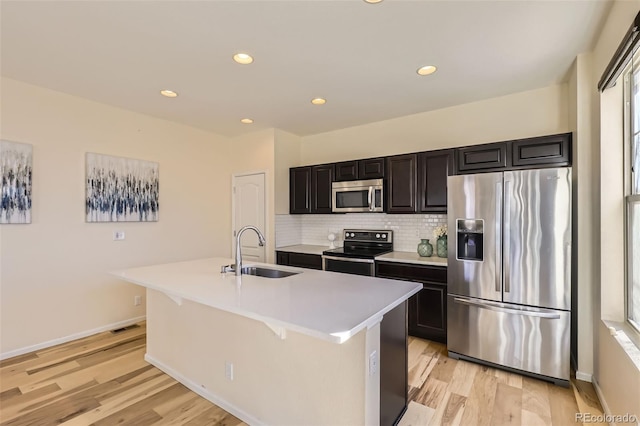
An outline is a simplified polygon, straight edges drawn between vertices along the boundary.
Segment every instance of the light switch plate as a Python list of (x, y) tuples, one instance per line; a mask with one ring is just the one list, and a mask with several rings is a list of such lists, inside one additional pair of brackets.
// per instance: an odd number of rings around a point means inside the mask
[(113, 235), (113, 240), (116, 241), (120, 241), (125, 240), (125, 232), (123, 231), (115, 231)]

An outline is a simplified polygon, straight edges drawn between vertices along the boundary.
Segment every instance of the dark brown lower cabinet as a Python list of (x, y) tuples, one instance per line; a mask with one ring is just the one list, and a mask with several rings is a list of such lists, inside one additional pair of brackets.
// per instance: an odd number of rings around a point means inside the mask
[(293, 252), (280, 251), (276, 251), (276, 263), (279, 265), (308, 268), (311, 269), (322, 270), (322, 256), (310, 254)]
[(409, 322), (408, 329), (410, 335), (440, 342), (446, 343), (446, 307), (447, 296), (446, 285), (426, 283), (423, 283), (423, 289), (409, 300)]
[(423, 283), (423, 289), (409, 299), (408, 310), (408, 331), (410, 335), (444, 343), (446, 343), (447, 317), (446, 307), (447, 295), (447, 272), (446, 267), (392, 262), (376, 262), (376, 276), (379, 277), (419, 282)]

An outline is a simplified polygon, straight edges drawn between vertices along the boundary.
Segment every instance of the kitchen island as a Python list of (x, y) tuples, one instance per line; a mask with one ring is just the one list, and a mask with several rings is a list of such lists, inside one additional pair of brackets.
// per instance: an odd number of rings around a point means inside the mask
[[(399, 416), (406, 401), (406, 346), (406, 300), (421, 289), (422, 284), (271, 265), (260, 266), (297, 273), (283, 278), (269, 278), (220, 272), (222, 265), (233, 263), (232, 259), (212, 258), (113, 271), (118, 278), (147, 288), (147, 351), (145, 359), (199, 394), (250, 424), (352, 424), (390, 424)], [(397, 413), (389, 415), (389, 407), (401, 407)], [(404, 394), (400, 399), (397, 388)]]

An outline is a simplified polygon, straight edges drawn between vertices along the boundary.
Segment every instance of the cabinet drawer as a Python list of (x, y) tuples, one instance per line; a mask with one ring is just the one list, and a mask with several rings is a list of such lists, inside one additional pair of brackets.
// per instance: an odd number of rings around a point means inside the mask
[(409, 264), (407, 263), (376, 261), (376, 276), (380, 277), (405, 280), (436, 283), (446, 285), (447, 281), (447, 268), (438, 266), (421, 265)]

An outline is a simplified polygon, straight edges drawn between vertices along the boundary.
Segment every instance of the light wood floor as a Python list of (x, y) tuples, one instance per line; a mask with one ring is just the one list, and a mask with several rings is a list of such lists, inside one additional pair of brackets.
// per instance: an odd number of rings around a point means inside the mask
[(539, 380), (460, 360), (449, 358), (444, 344), (409, 337), (409, 406), (398, 426), (437, 425), (518, 425), (529, 426), (552, 425), (575, 425), (577, 412), (602, 415), (602, 409), (594, 389), (590, 383), (572, 379), (570, 388), (564, 388)]
[[(100, 426), (121, 425), (245, 425), (240, 420), (190, 391), (170, 377), (144, 361), (145, 345), (145, 323), (137, 327), (115, 334), (107, 332), (0, 362), (0, 425), (75, 425), (82, 426), (94, 424)], [(416, 425), (566, 425), (575, 424), (575, 412), (598, 414), (602, 411), (591, 384), (573, 380), (571, 389), (562, 388), (540, 381), (448, 358), (445, 345), (410, 337), (409, 352), (409, 378), (411, 402), (400, 426)]]

